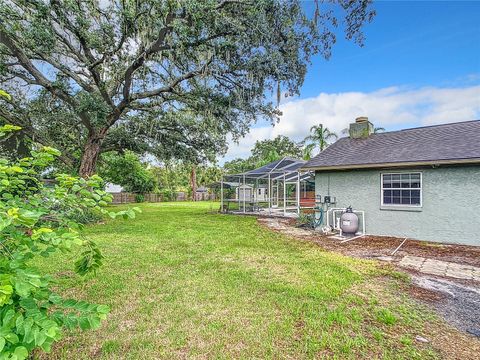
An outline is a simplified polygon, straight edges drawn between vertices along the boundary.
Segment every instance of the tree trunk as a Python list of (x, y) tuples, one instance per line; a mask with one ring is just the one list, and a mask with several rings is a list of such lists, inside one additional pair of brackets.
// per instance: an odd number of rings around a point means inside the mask
[(195, 165), (192, 165), (191, 176), (190, 180), (191, 184), (192, 194), (192, 200), (196, 202), (197, 179), (196, 181), (196, 169)]
[(84, 149), (79, 170), (79, 175), (84, 178), (87, 178), (95, 174), (98, 157), (100, 153), (101, 145), (103, 141), (103, 137), (96, 135), (90, 135), (84, 147)]

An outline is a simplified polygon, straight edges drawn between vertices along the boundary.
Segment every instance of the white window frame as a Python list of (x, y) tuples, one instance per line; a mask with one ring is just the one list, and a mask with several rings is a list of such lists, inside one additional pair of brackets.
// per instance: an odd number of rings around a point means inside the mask
[[(381, 201), (381, 207), (400, 208), (398, 207), (421, 208), (423, 205), (423, 176), (422, 172), (418, 171), (406, 171), (402, 172), (385, 172), (380, 174)], [(417, 204), (384, 204), (384, 190), (413, 190), (411, 189), (420, 190), (420, 204), (416, 205)], [(401, 175), (404, 174), (420, 174), (420, 188), (384, 188), (383, 179), (384, 175)]]

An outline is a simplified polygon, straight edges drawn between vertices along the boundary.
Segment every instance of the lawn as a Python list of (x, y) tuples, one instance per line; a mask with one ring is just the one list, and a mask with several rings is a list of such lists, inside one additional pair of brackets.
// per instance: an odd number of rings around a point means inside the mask
[(235, 358), (357, 358), (361, 357), (388, 358), (434, 358), (438, 355), (429, 345), (414, 341), (416, 335), (422, 335), (426, 324), (436, 320), (401, 294), (399, 289), (405, 281), (390, 271), (380, 268), (372, 262), (357, 260), (324, 251), (316, 245), (291, 239), (262, 228), (253, 217), (222, 215), (212, 212), (219, 206), (209, 203), (163, 203), (141, 205), (143, 212), (134, 220), (110, 220), (103, 224), (87, 227), (84, 235), (97, 241), (105, 256), (105, 263), (95, 276), (81, 278), (71, 271), (72, 255), (61, 255), (41, 264), (54, 274), (58, 282), (57, 289), (64, 295), (110, 305), (112, 312), (99, 331), (69, 333), (46, 358), (80, 359)]

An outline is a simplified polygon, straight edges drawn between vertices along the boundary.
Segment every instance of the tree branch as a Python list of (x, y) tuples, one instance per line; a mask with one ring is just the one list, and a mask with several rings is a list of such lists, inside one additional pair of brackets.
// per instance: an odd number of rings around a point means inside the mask
[(129, 103), (130, 89), (134, 72), (143, 65), (147, 58), (153, 54), (161, 51), (161, 47), (164, 42), (167, 35), (171, 30), (173, 28), (169, 25), (176, 18), (173, 12), (168, 13), (166, 18), (165, 25), (160, 31), (157, 39), (147, 48), (144, 51), (140, 56), (135, 59), (125, 72), (123, 79), (124, 79), (123, 96), (122, 103), (124, 103), (123, 107), (124, 106)]
[[(35, 84), (41, 86), (57, 97), (64, 101), (75, 109), (77, 108), (77, 103), (73, 97), (65, 91), (53, 85), (35, 66), (22, 50), (12, 41), (7, 33), (0, 26), (0, 42), (6, 46), (18, 60), (23, 68), (35, 79)], [(86, 112), (77, 112), (82, 122), (91, 134), (95, 132), (95, 131)]]
[[(0, 116), (5, 119), (7, 123), (22, 127), (21, 131), (29, 138), (33, 141), (45, 146), (51, 146), (52, 144), (45, 138), (40, 134), (25, 120), (20, 119), (18, 116), (14, 116), (3, 107), (0, 107)], [(59, 148), (62, 154), (58, 157), (65, 165), (70, 166), (74, 166), (75, 158), (69, 154), (63, 149)], [(60, 147), (57, 143), (54, 147)]]
[(174, 88), (182, 82), (192, 78), (203, 73), (203, 71), (211, 61), (211, 59), (207, 64), (203, 65), (201, 69), (194, 70), (187, 73), (177, 78), (169, 84), (169, 85), (148, 91), (143, 92), (134, 94), (131, 96), (131, 100), (136, 101), (134, 100), (139, 100), (156, 96), (166, 92), (174, 92)]

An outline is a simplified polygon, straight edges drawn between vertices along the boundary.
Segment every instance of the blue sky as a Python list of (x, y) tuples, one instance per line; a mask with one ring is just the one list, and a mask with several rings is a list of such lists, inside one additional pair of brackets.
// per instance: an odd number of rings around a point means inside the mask
[[(320, 92), (371, 91), (395, 85), (424, 86), (438, 86), (461, 85), (461, 79), (467, 75), (480, 73), (480, 1), (461, 2), (429, 1), (384, 1), (373, 4), (377, 14), (373, 21), (364, 28), (366, 39), (365, 46), (361, 48), (339, 36), (331, 58), (328, 62), (319, 57), (315, 58), (303, 86), (301, 97), (315, 96)], [(307, 3), (306, 8), (312, 7)]]
[[(332, 56), (328, 61), (319, 56), (313, 59), (299, 97), (285, 100), (280, 107), (284, 114), (279, 124), (273, 127), (265, 123), (256, 124), (248, 136), (230, 149), (224, 160), (247, 156), (255, 141), (282, 135), (289, 136), (297, 142), (306, 136), (311, 125), (322, 123), (339, 132), (358, 116), (368, 116), (373, 123), (389, 130), (441, 123), (480, 119), (480, 1), (381, 1), (373, 4), (378, 16), (363, 29), (366, 36), (364, 48), (346, 40), (339, 31)], [(313, 2), (305, 2), (305, 8), (313, 13)]]

